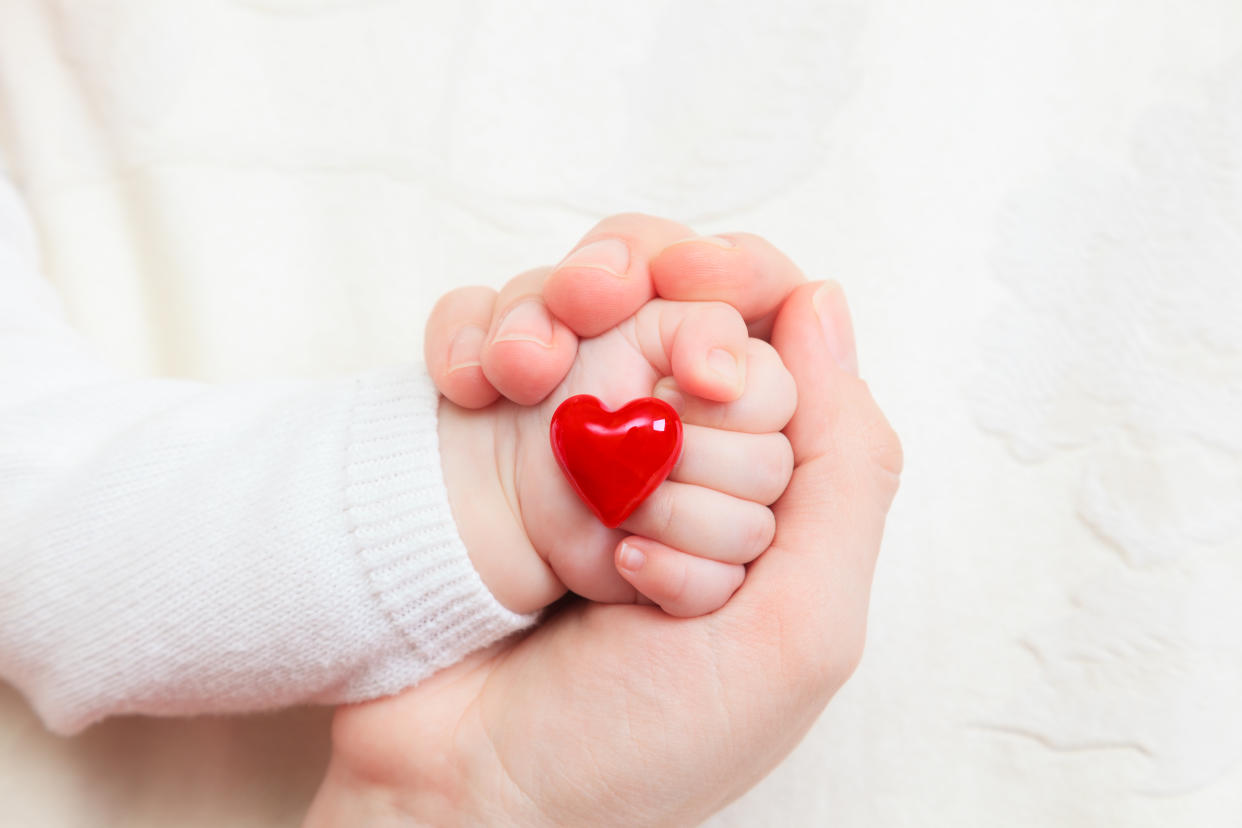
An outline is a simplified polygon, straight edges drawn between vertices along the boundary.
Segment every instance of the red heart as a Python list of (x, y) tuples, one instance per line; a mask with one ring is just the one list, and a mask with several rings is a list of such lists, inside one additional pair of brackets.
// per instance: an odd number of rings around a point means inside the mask
[(636, 399), (614, 412), (607, 411), (595, 396), (575, 395), (562, 402), (552, 416), (550, 435), (553, 453), (574, 490), (607, 527), (616, 528), (670, 473), (680, 454), (683, 436), (682, 424), (675, 410), (665, 402), (651, 397)]

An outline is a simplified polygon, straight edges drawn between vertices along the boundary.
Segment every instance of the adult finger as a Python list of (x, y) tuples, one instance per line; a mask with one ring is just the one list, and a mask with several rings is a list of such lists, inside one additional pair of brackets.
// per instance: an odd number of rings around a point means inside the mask
[(439, 392), (456, 404), (471, 409), (487, 406), (497, 399), (499, 393), (484, 374), (482, 367), (482, 352), (488, 329), (491, 323), (496, 292), (488, 287), (466, 287), (451, 291), (440, 298), (434, 307), (425, 328), (424, 341), (424, 359), (429, 373)]
[(481, 351), (481, 367), (486, 378), (504, 396), (522, 405), (532, 405), (542, 400), (564, 379), (577, 353), (577, 339), (571, 330), (550, 313), (541, 294), (549, 269), (539, 268), (519, 274), (503, 287), (496, 299), (491, 323)]
[(739, 623), (758, 623), (776, 613), (774, 623), (780, 631), (779, 664), (799, 664), (797, 688), (803, 701), (825, 702), (856, 666), (861, 655), (871, 581), (888, 508), (897, 488), (902, 462), (901, 444), (864, 384), (853, 372), (851, 357), (854, 349), (844, 297), (839, 285), (830, 282), (797, 288), (782, 308), (774, 325), (773, 343), (799, 385), (798, 408), (785, 432), (791, 441), (796, 465), (789, 487), (773, 508), (778, 528), (771, 548), (750, 568), (745, 583), (723, 612), (734, 612)]
[(637, 213), (613, 215), (598, 223), (551, 272), (544, 287), (545, 301), (554, 315), (582, 337), (596, 336), (634, 314), (654, 293), (648, 266), (650, 258), (673, 242), (694, 235), (688, 227), (673, 221)]
[(781, 251), (762, 237), (747, 233), (727, 233), (715, 236), (687, 238), (675, 241), (652, 258), (649, 267), (656, 294), (668, 299), (726, 302), (737, 309), (751, 327), (752, 336), (768, 339), (776, 312), (789, 294), (806, 280), (800, 269)]

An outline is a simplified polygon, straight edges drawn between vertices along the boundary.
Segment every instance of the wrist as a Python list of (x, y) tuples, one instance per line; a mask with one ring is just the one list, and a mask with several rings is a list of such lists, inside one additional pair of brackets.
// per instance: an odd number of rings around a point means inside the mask
[(516, 437), (502, 412), (507, 403), (495, 404), (483, 410), (466, 410), (443, 398), (439, 402), (437, 425), (442, 471), (453, 517), (472, 564), (497, 601), (513, 612), (527, 613), (539, 610), (563, 594), (564, 587), (530, 543), (522, 523), (516, 497)]
[(436, 824), (429, 818), (424, 818), (412, 811), (389, 789), (377, 786), (368, 786), (352, 780), (342, 780), (335, 766), (330, 768), (317, 793), (303, 822), (303, 828), (336, 828), (340, 826), (373, 826), (377, 828), (393, 828)]
[[(435, 762), (432, 768), (415, 759), (410, 767), (397, 771), (408, 773), (410, 778), (377, 778), (373, 780), (359, 776), (334, 757), (302, 823), (302, 828), (351, 828), (356, 825), (371, 828), (414, 828), (418, 826), (479, 825), (537, 826), (552, 823), (528, 796), (516, 790), (502, 770), (497, 772), (490, 767), (486, 778), (467, 779), (455, 761)], [(487, 757), (473, 764), (495, 765), (494, 753), (489, 750)]]
[(423, 826), (485, 824), (473, 815), (467, 804), (434, 785), (423, 784), (428, 780), (420, 779), (418, 784), (390, 782), (385, 779), (368, 779), (358, 774), (344, 762), (334, 757), (303, 821), (303, 828), (343, 828), (357, 826), (372, 828), (412, 828)]
[(509, 640), (475, 652), (451, 667), (428, 678), (416, 688), (385, 699), (337, 708), (332, 727), (332, 758), (303, 824), (305, 828), (336, 826), (508, 825), (517, 826), (559, 824), (541, 812), (531, 794), (518, 787), (498, 754), (494, 737), (485, 725), (480, 702), (500, 656), (513, 646)]

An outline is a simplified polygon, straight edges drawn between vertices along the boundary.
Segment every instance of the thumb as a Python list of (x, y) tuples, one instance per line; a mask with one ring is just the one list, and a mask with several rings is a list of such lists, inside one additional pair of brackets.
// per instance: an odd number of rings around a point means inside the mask
[(776, 318), (771, 341), (795, 380), (798, 391), (798, 407), (785, 432), (795, 453), (795, 470), (784, 496), (773, 506), (778, 528), (771, 548), (752, 565), (743, 587), (726, 608), (776, 617), (781, 663), (801, 665), (804, 689), (825, 701), (856, 667), (862, 651), (870, 586), (888, 508), (896, 491), (902, 463), (901, 443), (856, 373), (853, 337), (843, 291), (835, 281), (801, 286), (789, 296)]

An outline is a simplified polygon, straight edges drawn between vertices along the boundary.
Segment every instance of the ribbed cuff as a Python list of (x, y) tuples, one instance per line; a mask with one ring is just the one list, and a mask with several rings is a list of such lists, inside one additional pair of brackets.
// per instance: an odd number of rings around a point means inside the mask
[(453, 520), (441, 470), (437, 429), (438, 394), (421, 366), (371, 373), (359, 378), (358, 393), (351, 421), (345, 473), (347, 510), (357, 553), (379, 606), (410, 647), (416, 662), (427, 665), (423, 676), (412, 677), (414, 682), (509, 634), (532, 625), (539, 615), (521, 615), (504, 608), (492, 595), (473, 566)]

